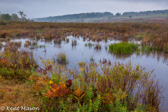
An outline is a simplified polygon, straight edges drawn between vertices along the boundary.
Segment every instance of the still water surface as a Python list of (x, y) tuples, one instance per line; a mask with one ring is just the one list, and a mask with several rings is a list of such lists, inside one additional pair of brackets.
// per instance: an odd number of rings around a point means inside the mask
[[(68, 36), (69, 42), (63, 41), (62, 40), (60, 44), (56, 44), (55, 45), (54, 40), (47, 42), (43, 39), (37, 41), (37, 45), (40, 46), (46, 46), (44, 47), (37, 47), (31, 48), (33, 47), (26, 48), (25, 49), (24, 44), (28, 39), (16, 39), (11, 41), (21, 41), (22, 43), (20, 50), (27, 50), (33, 52), (35, 60), (36, 60), (38, 65), (43, 66), (39, 57), (43, 58), (45, 60), (49, 58), (52, 59), (56, 59), (58, 53), (65, 53), (67, 57), (69, 63), (66, 65), (68, 68), (75, 69), (79, 69), (77, 65), (78, 65), (78, 62), (84, 61), (88, 64), (89, 64), (91, 59), (94, 59), (95, 62), (99, 63), (100, 60), (105, 59), (110, 60), (113, 66), (115, 62), (128, 63), (131, 61), (133, 66), (138, 65), (138, 64), (147, 69), (146, 70), (146, 71), (150, 71), (154, 70), (153, 75), (157, 76), (156, 77), (156, 81), (158, 79), (162, 86), (163, 85), (164, 90), (163, 94), (164, 98), (163, 97), (161, 109), (165, 111), (168, 111), (168, 80), (168, 60), (164, 55), (166, 54), (156, 54), (152, 53), (148, 54), (142, 54), (138, 55), (135, 53), (131, 55), (118, 56), (113, 54), (109, 53), (108, 49), (108, 45), (112, 43), (117, 43), (121, 41), (115, 40), (108, 40), (107, 42), (103, 41), (99, 42), (94, 42), (88, 39), (84, 41), (82, 37), (77, 38), (70, 36)], [(101, 47), (99, 50), (94, 48), (98, 43)], [(77, 41), (77, 45), (72, 46), (72, 41), (75, 41), (73, 40)], [(89, 43), (93, 44), (93, 46), (87, 46), (84, 44), (88, 44)], [(140, 44), (140, 41), (132, 41), (132, 42)]]

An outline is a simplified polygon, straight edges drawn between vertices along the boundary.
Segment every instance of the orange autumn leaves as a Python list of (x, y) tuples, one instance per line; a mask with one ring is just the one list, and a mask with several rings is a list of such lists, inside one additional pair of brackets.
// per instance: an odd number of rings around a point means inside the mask
[(80, 101), (81, 101), (84, 96), (86, 95), (80, 87), (81, 86), (77, 87), (77, 89), (76, 90), (70, 89), (70, 87), (72, 84), (71, 79), (68, 80), (64, 82), (59, 82), (59, 84), (54, 83), (52, 80), (48, 81), (42, 77), (38, 77), (30, 76), (30, 80), (35, 80), (37, 81), (34, 87), (35, 89), (35, 91), (39, 91), (41, 88), (41, 90), (46, 88), (47, 86), (48, 85), (49, 85), (49, 89), (47, 89), (47, 91), (43, 93), (42, 93), (45, 97), (52, 98), (61, 98), (66, 97), (71, 94), (72, 94), (75, 100)]
[(3, 67), (8, 68), (15, 68), (16, 65), (11, 61), (8, 62), (7, 59), (0, 59), (0, 65), (1, 63)]
[(58, 84), (52, 84), (50, 85), (50, 89), (46, 91), (48, 92), (42, 94), (45, 96), (51, 98), (63, 97), (68, 95), (72, 92), (68, 89), (67, 88), (65, 84), (65, 83), (60, 82), (58, 86)]
[(48, 89), (46, 93), (43, 93), (43, 94), (45, 97), (54, 98), (66, 97), (71, 94), (73, 94), (73, 96), (77, 101), (81, 101), (83, 97), (84, 97), (86, 93), (83, 92), (80, 87), (77, 87), (77, 90), (74, 91), (68, 88), (65, 83), (61, 82), (58, 84), (52, 84), (50, 85), (50, 89)]
[(120, 87), (118, 91), (115, 92), (117, 93), (112, 93), (110, 92), (104, 95), (106, 96), (102, 97), (102, 101), (103, 103), (107, 103), (107, 104), (115, 102), (116, 98), (119, 102), (120, 101), (124, 99), (128, 96), (126, 93), (127, 92), (124, 92)]
[(115, 97), (112, 96), (111, 93), (107, 93), (102, 99), (102, 102), (107, 104), (111, 103), (115, 101)]
[(74, 97), (77, 101), (81, 101), (83, 97), (84, 97), (86, 93), (83, 92), (80, 88), (79, 86), (76, 91), (74, 93)]
[(0, 59), (0, 63), (5, 64), (7, 64), (7, 59)]

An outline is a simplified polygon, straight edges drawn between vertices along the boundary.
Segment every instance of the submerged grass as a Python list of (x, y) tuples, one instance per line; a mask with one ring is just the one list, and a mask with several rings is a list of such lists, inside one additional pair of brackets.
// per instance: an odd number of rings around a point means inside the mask
[(115, 54), (131, 54), (138, 49), (138, 44), (131, 43), (125, 42), (120, 42), (122, 43), (117, 43), (109, 45), (109, 49), (110, 51), (111, 52)]

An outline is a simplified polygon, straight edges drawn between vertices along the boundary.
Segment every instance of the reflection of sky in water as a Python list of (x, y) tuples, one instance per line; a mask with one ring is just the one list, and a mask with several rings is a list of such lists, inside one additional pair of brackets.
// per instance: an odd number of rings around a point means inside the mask
[[(164, 60), (163, 56), (157, 57), (157, 55), (148, 54), (150, 55), (146, 56), (148, 55), (136, 55), (136, 53), (133, 54), (128, 56), (119, 56), (112, 54), (108, 52), (108, 45), (112, 43), (117, 43), (121, 41), (113, 40), (109, 40), (106, 42), (102, 41), (98, 43), (98, 42), (89, 41), (87, 38), (84, 42), (83, 39), (84, 38), (75, 38), (71, 36), (69, 36), (69, 43), (67, 43), (64, 41), (61, 42), (61, 45), (58, 45), (54, 44), (54, 41), (45, 42), (44, 40), (39, 40), (38, 42), (38, 46), (43, 45), (47, 46), (46, 47), (31, 49), (24, 48), (24, 42), (30, 39), (15, 39), (15, 41), (22, 41), (21, 49), (26, 49), (24, 50), (32, 51), (34, 55), (35, 60), (37, 61), (38, 65), (42, 66), (41, 62), (39, 57), (41, 57), (45, 60), (49, 58), (52, 59), (56, 59), (58, 53), (66, 53), (69, 62), (67, 65), (68, 68), (77, 69), (79, 69), (78, 64), (78, 62), (85, 61), (88, 65), (89, 63), (91, 58), (93, 58), (95, 62), (99, 63), (100, 59), (102, 59), (104, 58), (111, 61), (112, 65), (114, 65), (114, 62), (117, 62), (128, 63), (131, 59), (132, 65), (135, 65), (134, 66), (138, 64), (145, 68), (146, 68), (147, 72), (149, 70), (154, 70), (154, 74), (155, 74), (157, 79), (158, 79), (165, 89), (164, 96), (165, 103), (163, 108), (168, 110), (168, 107), (166, 107), (166, 104), (168, 104), (168, 90), (167, 85), (168, 87), (168, 80), (167, 82), (168, 76), (168, 60)], [(101, 50), (96, 50), (95, 51), (94, 46), (90, 47), (89, 46), (85, 46), (86, 43), (91, 43), (95, 45), (97, 44), (101, 45)], [(72, 47), (72, 42), (73, 40), (77, 40), (77, 45)], [(137, 41), (132, 41), (140, 44), (140, 41), (136, 42)], [(105, 46), (107, 46), (107, 50), (106, 51)]]

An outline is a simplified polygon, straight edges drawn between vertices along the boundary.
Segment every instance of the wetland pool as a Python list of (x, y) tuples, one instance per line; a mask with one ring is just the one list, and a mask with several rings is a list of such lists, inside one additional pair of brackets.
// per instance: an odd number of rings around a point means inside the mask
[[(97, 63), (100, 63), (100, 59), (101, 60), (105, 59), (111, 62), (111, 66), (113, 66), (115, 62), (128, 63), (131, 61), (133, 66), (138, 65), (138, 64), (143, 67), (144, 67), (146, 71), (150, 71), (154, 70), (152, 74), (156, 76), (154, 77), (159, 80), (160, 83), (163, 87), (163, 97), (161, 106), (161, 110), (164, 111), (168, 111), (168, 80), (168, 58), (166, 58), (168, 54), (157, 53), (141, 54), (134, 53), (130, 55), (115, 55), (110, 53), (108, 48), (108, 44), (109, 45), (113, 43), (118, 43), (122, 41), (116, 40), (110, 40), (97, 42), (87, 39), (84, 40), (82, 37), (76, 38), (78, 37), (69, 36), (64, 40), (63, 41), (62, 39), (60, 43), (55, 43), (54, 40), (46, 41), (44, 39), (36, 40), (32, 40), (27, 38), (23, 38), (11, 40), (12, 41), (21, 41), (21, 46), (18, 50), (24, 50), (32, 52), (35, 60), (36, 60), (37, 64), (42, 67), (42, 63), (41, 62), (40, 57), (46, 61), (49, 57), (52, 61), (52, 59), (56, 59), (58, 53), (65, 53), (67, 57), (69, 63), (65, 66), (68, 68), (74, 69), (78, 70), (80, 68), (77, 66), (79, 62), (83, 61), (89, 64), (91, 60), (93, 60)], [(24, 47), (24, 45), (27, 40), (37, 42), (37, 46), (33, 47), (34, 46)], [(132, 42), (140, 44), (142, 42), (138, 41), (133, 40)], [(98, 48), (94, 47), (97, 46), (102, 46)], [(4, 47), (0, 50), (3, 51)], [(68, 41), (66, 41), (67, 38)], [(74, 44), (71, 43), (76, 43)]]

